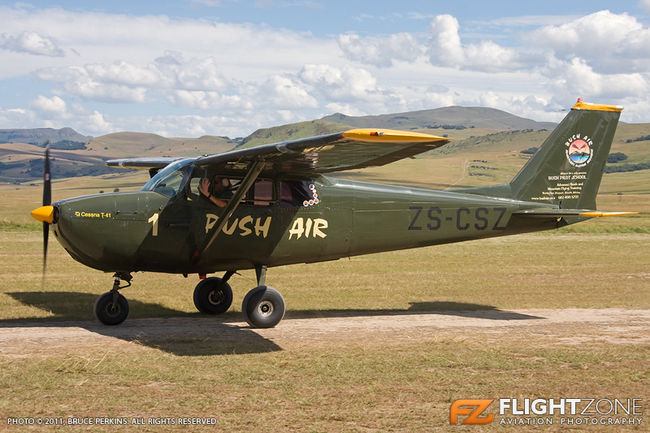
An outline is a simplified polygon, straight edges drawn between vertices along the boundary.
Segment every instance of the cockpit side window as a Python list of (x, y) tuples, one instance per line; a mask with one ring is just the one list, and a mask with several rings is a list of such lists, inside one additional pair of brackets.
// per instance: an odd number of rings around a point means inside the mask
[[(202, 198), (209, 200), (208, 195), (219, 201), (218, 206), (222, 207), (234, 195), (242, 181), (242, 178), (211, 171), (201, 167), (194, 166), (193, 159), (186, 159), (169, 165), (159, 172), (144, 185), (142, 190), (157, 192), (175, 200), (185, 200), (199, 203)], [(319, 203), (313, 182), (302, 180), (284, 180), (258, 179), (247, 193), (243, 203), (247, 205), (262, 206), (280, 205), (286, 207), (299, 207)]]
[(145, 184), (142, 189), (144, 191), (153, 191), (164, 195), (171, 198), (177, 195), (184, 187), (190, 178), (193, 166), (192, 165), (192, 160), (183, 160), (170, 165), (158, 173)]
[(190, 179), (185, 189), (185, 197), (190, 201), (206, 200), (205, 203), (209, 201), (222, 208), (233, 196), (237, 190), (242, 180), (241, 178), (231, 176), (199, 168), (196, 168), (192, 174)]

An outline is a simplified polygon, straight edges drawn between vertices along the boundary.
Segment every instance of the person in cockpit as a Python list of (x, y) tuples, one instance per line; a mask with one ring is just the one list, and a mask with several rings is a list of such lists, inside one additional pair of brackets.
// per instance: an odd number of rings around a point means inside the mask
[(207, 178), (202, 178), (198, 188), (200, 193), (218, 207), (225, 207), (232, 196), (230, 180), (217, 175), (215, 175), (212, 182)]

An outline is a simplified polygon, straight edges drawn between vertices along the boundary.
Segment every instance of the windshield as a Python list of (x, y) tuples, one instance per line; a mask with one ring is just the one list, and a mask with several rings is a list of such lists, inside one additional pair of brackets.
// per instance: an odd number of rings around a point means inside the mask
[(184, 186), (191, 174), (194, 158), (182, 160), (169, 165), (162, 170), (148, 181), (141, 189), (143, 191), (152, 191), (157, 192), (171, 198), (175, 196)]

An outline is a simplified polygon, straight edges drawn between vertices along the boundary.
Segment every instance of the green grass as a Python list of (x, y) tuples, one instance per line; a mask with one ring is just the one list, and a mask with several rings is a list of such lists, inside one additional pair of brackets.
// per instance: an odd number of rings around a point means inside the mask
[[(450, 403), (459, 398), (551, 397), (564, 396), (645, 396), (649, 375), (638, 368), (649, 360), (644, 348), (621, 345), (590, 344), (588, 350), (580, 346), (552, 345), (542, 336), (533, 343), (515, 335), (505, 341), (481, 340), (489, 336), (479, 332), (476, 337), (447, 335), (412, 342), (392, 344), (373, 342), (357, 345), (342, 344), (335, 348), (301, 348), (256, 354), (205, 356), (190, 359), (165, 353), (152, 348), (124, 345), (116, 349), (91, 351), (80, 348), (78, 352), (23, 359), (0, 359), (3, 374), (0, 378), (1, 388), (13, 391), (0, 396), (1, 416), (108, 417), (166, 417), (193, 416), (218, 418), (217, 431), (303, 431), (307, 432), (412, 431), (449, 431), (448, 414)], [(177, 430), (158, 426), (143, 426), (133, 430), (148, 432)], [(115, 427), (75, 427), (76, 431), (115, 431)], [(480, 426), (481, 431), (501, 431), (498, 425)], [(554, 428), (539, 427), (539, 431), (558, 431)], [(605, 431), (597, 427), (588, 431)]]
[(13, 232), (28, 231), (42, 231), (42, 224), (37, 222), (32, 222), (18, 223), (7, 220), (2, 220), (0, 223), (0, 231), (9, 231)]

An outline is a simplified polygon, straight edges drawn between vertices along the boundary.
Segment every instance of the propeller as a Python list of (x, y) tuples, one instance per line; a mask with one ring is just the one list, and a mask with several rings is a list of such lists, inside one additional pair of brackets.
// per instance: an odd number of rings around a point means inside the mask
[(51, 204), (51, 176), (49, 156), (49, 140), (45, 143), (44, 175), (42, 206), (32, 211), (31, 216), (43, 223), (43, 281), (45, 278), (49, 231), (49, 227), (54, 219), (54, 208)]
[[(46, 143), (44, 166), (44, 172), (43, 195), (42, 206), (51, 206), (51, 175), (49, 157), (49, 148), (50, 144), (48, 140)], [(49, 222), (43, 222), (43, 280), (45, 276), (47, 255), (49, 232)]]

